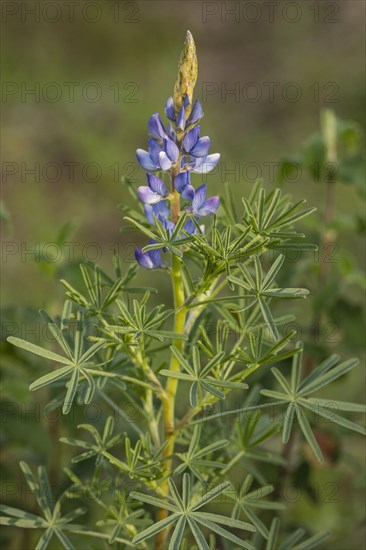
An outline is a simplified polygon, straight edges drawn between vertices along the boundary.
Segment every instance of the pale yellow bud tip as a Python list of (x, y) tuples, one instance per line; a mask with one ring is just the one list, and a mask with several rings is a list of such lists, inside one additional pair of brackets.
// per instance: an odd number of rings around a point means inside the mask
[(178, 67), (178, 76), (174, 87), (173, 100), (176, 113), (180, 112), (185, 97), (188, 96), (190, 103), (186, 108), (186, 115), (189, 116), (191, 109), (194, 88), (197, 79), (198, 69), (197, 57), (195, 43), (192, 35), (190, 31), (187, 31), (187, 33), (183, 49), (181, 55)]

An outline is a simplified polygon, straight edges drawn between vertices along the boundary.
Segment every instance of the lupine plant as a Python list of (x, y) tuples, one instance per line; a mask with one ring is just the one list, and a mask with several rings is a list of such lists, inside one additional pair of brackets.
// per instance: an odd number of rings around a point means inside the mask
[[(148, 150), (137, 149), (137, 160), (146, 173), (146, 184), (135, 189), (129, 181), (124, 182), (137, 201), (137, 211), (127, 206), (126, 226), (142, 233), (147, 242), (135, 250), (136, 263), (123, 273), (118, 256), (114, 256), (115, 273), (112, 277), (91, 262), (80, 266), (84, 289), (63, 280), (67, 298), (61, 315), (55, 320), (42, 310), (41, 315), (58, 348), (51, 350), (12, 336), (8, 342), (41, 358), (46, 373), (31, 383), (30, 391), (48, 386), (58, 389), (48, 408), (62, 407), (63, 414), (93, 402), (102, 402), (112, 411), (101, 422), (81, 424), (79, 438), (61, 436), (61, 443), (75, 450), (71, 468), (65, 468), (66, 486), (53, 497), (45, 468), (38, 468), (38, 480), (25, 461), (20, 466), (40, 508), (37, 514), (2, 505), (2, 524), (42, 532), (35, 549), (44, 550), (57, 538), (63, 547), (134, 548), (161, 550), (235, 548), (278, 550), (304, 550), (321, 546), (328, 532), (313, 533), (301, 528), (283, 535), (279, 521), (285, 505), (272, 497), (286, 465), (286, 453), (279, 453), (281, 444), (285, 446), (296, 431), (320, 463), (325, 460), (313, 427), (324, 416), (342, 428), (364, 434), (364, 428), (338, 411), (356, 415), (366, 410), (359, 404), (337, 401), (317, 397), (317, 392), (357, 366), (357, 359), (342, 359), (334, 354), (303, 370), (304, 344), (294, 341), (294, 333), (284, 330), (291, 319), (291, 302), (308, 299), (308, 289), (279, 286), (286, 259), (280, 251), (315, 249), (296, 228), (297, 223), (315, 210), (293, 200), (278, 189), (268, 192), (259, 184), (237, 205), (229, 185), (220, 196), (212, 196), (205, 175), (216, 167), (221, 155), (209, 153), (210, 137), (201, 134), (202, 105), (192, 97), (197, 77), (196, 47), (189, 31), (179, 63), (177, 82), (165, 105), (166, 124), (156, 112), (148, 121)], [(151, 284), (155, 276), (171, 281), (173, 307), (165, 307), (150, 288), (132, 286), (139, 268), (151, 271)], [(79, 523), (87, 510), (94, 523)], [(72, 504), (81, 501), (87, 508)]]

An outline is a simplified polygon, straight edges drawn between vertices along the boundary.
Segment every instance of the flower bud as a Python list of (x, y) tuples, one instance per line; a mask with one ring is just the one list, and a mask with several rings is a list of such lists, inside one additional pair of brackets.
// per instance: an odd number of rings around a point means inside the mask
[(189, 30), (187, 33), (184, 47), (182, 51), (178, 68), (178, 76), (174, 87), (173, 98), (175, 111), (177, 116), (187, 95), (190, 103), (186, 107), (186, 116), (188, 117), (191, 111), (193, 92), (197, 79), (198, 69), (196, 49), (193, 37)]

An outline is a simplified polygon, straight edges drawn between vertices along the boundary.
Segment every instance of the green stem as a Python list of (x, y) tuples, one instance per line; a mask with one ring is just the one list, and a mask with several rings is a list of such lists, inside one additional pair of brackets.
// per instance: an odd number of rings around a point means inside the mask
[[(168, 480), (172, 473), (172, 461), (174, 452), (175, 436), (175, 403), (178, 384), (178, 380), (169, 376), (165, 390), (167, 397), (163, 402), (164, 440), (166, 444), (164, 451), (164, 478), (161, 485), (162, 493), (168, 497), (169, 491)], [(180, 334), (184, 334), (185, 323), (186, 319), (185, 296), (180, 260), (177, 255), (173, 255), (171, 273), (174, 302), (174, 331)], [(172, 200), (171, 205), (172, 219), (175, 224), (178, 220), (180, 215), (180, 197), (178, 193), (174, 188), (174, 180), (175, 174), (173, 171), (172, 180)], [(165, 529), (157, 535), (155, 546), (155, 550), (163, 550), (165, 547), (165, 542), (169, 529)], [(174, 372), (180, 372), (180, 365), (176, 358), (172, 353), (170, 364), (170, 370)], [(157, 522), (167, 517), (167, 510), (162, 509), (158, 509), (157, 514)], [(175, 346), (182, 354), (183, 350), (183, 340), (178, 339), (173, 342)], [(179, 166), (176, 171), (179, 172)]]

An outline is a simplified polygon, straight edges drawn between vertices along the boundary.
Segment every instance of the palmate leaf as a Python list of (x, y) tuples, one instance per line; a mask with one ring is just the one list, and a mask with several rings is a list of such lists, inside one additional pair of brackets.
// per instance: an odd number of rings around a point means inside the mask
[(54, 535), (58, 537), (63, 547), (67, 550), (74, 550), (74, 547), (67, 536), (63, 531), (70, 531), (74, 528), (80, 527), (71, 523), (76, 518), (85, 514), (86, 510), (81, 508), (77, 508), (72, 512), (64, 516), (61, 515), (61, 503), (62, 497), (53, 504), (52, 501), (51, 489), (45, 469), (41, 466), (38, 470), (38, 482), (28, 466), (25, 462), (21, 462), (20, 465), (30, 488), (34, 494), (43, 514), (43, 517), (32, 514), (7, 506), (1, 506), (0, 511), (8, 515), (0, 517), (0, 523), (3, 525), (12, 526), (29, 529), (45, 529), (36, 546), (37, 550), (45, 550)]
[(316, 208), (311, 208), (300, 209), (306, 202), (306, 200), (302, 200), (292, 205), (289, 196), (283, 196), (279, 189), (274, 190), (267, 195), (265, 190), (259, 186), (259, 182), (254, 186), (252, 195), (249, 199), (245, 198), (242, 199), (245, 210), (245, 214), (242, 220), (242, 225), (243, 229), (250, 227), (251, 234), (256, 234), (274, 239), (286, 228), (289, 239), (295, 238), (299, 235), (291, 229), (293, 224), (314, 212)]
[(104, 332), (113, 334), (121, 344), (139, 345), (139, 341), (142, 337), (146, 337), (163, 342), (167, 339), (179, 339), (186, 340), (187, 336), (183, 334), (170, 331), (162, 330), (162, 326), (166, 320), (174, 314), (174, 310), (163, 310), (164, 306), (160, 305), (155, 307), (149, 312), (146, 311), (146, 304), (151, 293), (147, 292), (141, 301), (133, 300), (131, 311), (123, 301), (117, 299), (115, 302), (120, 312), (117, 318), (118, 324), (107, 324)]
[[(265, 248), (268, 239), (258, 236), (249, 235), (249, 226), (237, 236), (232, 235), (235, 228), (230, 225), (219, 229), (215, 218), (210, 240), (208, 235), (199, 231), (191, 236), (193, 240), (190, 246), (190, 250), (203, 257), (205, 261), (205, 272), (200, 284), (200, 289), (204, 289), (212, 276), (216, 277), (225, 271), (228, 276), (231, 272), (231, 268), (239, 262), (247, 261), (253, 254), (262, 252)], [(232, 287), (230, 280), (228, 280), (230, 286)]]
[(159, 459), (159, 450), (154, 455), (151, 448), (150, 440), (143, 436), (141, 436), (133, 449), (131, 445), (131, 441), (129, 437), (125, 437), (125, 455), (123, 460), (116, 457), (106, 450), (103, 450), (103, 455), (108, 461), (122, 472), (127, 475), (132, 479), (151, 480), (160, 478), (162, 474), (162, 465)]
[[(280, 429), (279, 423), (274, 422), (268, 423), (265, 418), (257, 414), (251, 418), (244, 417), (244, 421), (236, 420), (236, 432), (232, 439), (232, 444), (230, 449), (232, 458), (229, 461), (226, 467), (222, 472), (222, 476), (237, 464), (241, 464), (260, 484), (265, 485), (267, 481), (261, 470), (256, 466), (257, 462), (262, 462), (279, 465), (283, 465), (286, 462), (279, 455), (261, 448), (262, 443), (277, 435)], [(254, 407), (257, 413), (259, 408)]]
[(55, 338), (65, 355), (64, 356), (18, 338), (14, 337), (8, 337), (9, 343), (46, 359), (60, 363), (65, 365), (40, 377), (31, 384), (29, 388), (32, 391), (57, 382), (68, 377), (67, 388), (62, 409), (63, 413), (67, 414), (70, 410), (75, 397), (79, 382), (85, 380), (88, 388), (84, 395), (84, 400), (85, 404), (90, 403), (93, 397), (95, 389), (95, 384), (93, 376), (99, 376), (103, 375), (103, 371), (99, 370), (100, 364), (92, 361), (94, 357), (104, 346), (104, 342), (100, 341), (88, 347), (85, 346), (86, 342), (84, 336), (85, 327), (83, 313), (77, 312), (75, 337), (73, 346), (71, 340), (64, 335), (63, 330), (68, 329), (71, 316), (71, 306), (68, 300), (64, 306), (60, 326), (44, 311), (41, 310), (40, 314), (47, 324), (48, 328)]
[(112, 505), (106, 506), (103, 502), (103, 506), (105, 509), (106, 515), (105, 519), (98, 521), (96, 525), (99, 527), (106, 527), (109, 529), (113, 528), (108, 543), (113, 544), (122, 532), (129, 537), (136, 532), (136, 528), (145, 528), (151, 524), (151, 520), (144, 517), (145, 511), (141, 509), (135, 511), (131, 511), (126, 502), (127, 496), (116, 493), (115, 496), (115, 500), (119, 501), (119, 507)]
[(249, 492), (253, 482), (253, 476), (248, 475), (242, 485), (238, 492), (233, 493), (232, 488), (227, 491), (227, 495), (235, 504), (232, 511), (232, 517), (238, 519), (242, 511), (266, 540), (269, 538), (269, 530), (255, 513), (254, 509), (280, 510), (285, 508), (284, 504), (262, 499), (275, 491), (273, 485), (265, 485), (256, 490)]
[(273, 343), (273, 339), (268, 343), (264, 338), (264, 331), (261, 326), (257, 331), (251, 331), (248, 333), (249, 343), (248, 349), (241, 347), (236, 351), (236, 362), (245, 364), (247, 369), (255, 366), (259, 366), (267, 364), (276, 363), (293, 356), (301, 351), (297, 348), (280, 353), (292, 340), (296, 333), (293, 331), (286, 336), (278, 340)]
[(95, 443), (92, 443), (67, 437), (61, 437), (60, 442), (73, 446), (84, 448), (84, 452), (72, 458), (72, 463), (77, 463), (81, 461), (86, 460), (92, 457), (96, 457), (96, 465), (99, 466), (103, 461), (105, 451), (113, 447), (123, 439), (124, 435), (123, 432), (113, 436), (114, 426), (114, 418), (111, 416), (107, 418), (102, 435), (100, 435), (98, 431), (92, 425), (84, 424), (79, 425), (78, 428), (84, 428), (92, 434)]
[[(52, 489), (49, 483), (45, 469), (41, 466), (38, 470), (39, 482), (26, 463), (21, 462), (20, 466), (32, 491), (43, 513), (44, 517), (33, 514), (4, 505), (0, 505), (1, 512), (7, 516), (0, 516), (0, 524), (29, 529), (45, 529), (35, 548), (45, 550), (55, 534), (65, 550), (76, 550), (65, 532), (77, 535), (81, 536), (90, 537), (107, 541), (111, 539), (111, 533), (93, 531), (86, 526), (75, 524), (74, 520), (85, 514), (87, 509), (77, 508), (65, 515), (61, 515), (61, 503), (65, 497), (75, 498), (75, 485), (71, 488), (74, 490), (70, 494), (70, 488), (66, 490), (55, 503), (51, 493)], [(73, 483), (79, 487), (82, 497), (86, 494), (105, 509), (108, 507), (99, 499), (101, 484), (97, 488), (98, 496), (93, 490), (94, 484), (84, 484), (70, 470), (64, 469)], [(150, 520), (142, 520), (140, 524), (136, 518), (140, 511), (131, 513), (129, 517), (130, 525), (143, 525)], [(128, 539), (114, 536), (114, 542), (123, 544), (127, 547), (135, 548), (130, 539), (130, 534)], [(126, 498), (123, 502), (126, 504)]]
[(204, 415), (199, 419), (191, 421), (190, 425), (196, 425), (213, 420), (226, 422), (225, 417), (233, 415), (237, 418), (235, 434), (231, 437), (231, 445), (227, 448), (229, 458), (226, 468), (219, 472), (221, 476), (225, 476), (229, 470), (237, 464), (241, 464), (260, 484), (265, 485), (267, 481), (262, 472), (256, 465), (257, 462), (263, 462), (271, 464), (281, 465), (285, 465), (285, 460), (279, 455), (260, 448), (261, 444), (278, 434), (280, 430), (280, 423), (273, 420), (269, 422), (266, 416), (262, 415), (261, 410), (272, 406), (272, 404), (259, 404), (258, 401), (260, 396), (259, 387), (254, 386), (243, 402), (243, 407), (221, 411), (217, 413), (209, 415)]
[(204, 393), (204, 389), (209, 394), (220, 399), (225, 399), (225, 394), (216, 388), (233, 389), (245, 389), (249, 386), (240, 382), (235, 382), (231, 380), (219, 379), (211, 374), (217, 365), (221, 364), (225, 356), (224, 352), (217, 353), (204, 367), (201, 367), (199, 352), (195, 345), (192, 349), (192, 364), (182, 355), (176, 347), (171, 346), (172, 353), (176, 358), (185, 372), (177, 372), (164, 369), (160, 371), (162, 375), (184, 381), (191, 382), (190, 395), (190, 402), (192, 409), (202, 404)]
[(212, 501), (226, 490), (230, 484), (229, 482), (225, 483), (212, 489), (196, 500), (192, 499), (190, 479), (189, 474), (185, 473), (182, 480), (183, 492), (181, 497), (173, 480), (169, 479), (170, 494), (174, 504), (167, 503), (166, 501), (143, 493), (133, 491), (129, 495), (135, 499), (157, 507), (165, 509), (171, 512), (169, 516), (153, 525), (137, 535), (132, 542), (137, 544), (153, 536), (162, 530), (176, 523), (175, 527), (169, 541), (169, 550), (177, 550), (176, 541), (181, 541), (187, 523), (197, 543), (200, 550), (206, 549), (210, 550), (205, 537), (198, 524), (202, 525), (209, 530), (218, 534), (241, 547), (250, 550), (255, 550), (252, 545), (236, 536), (232, 532), (220, 526), (223, 525), (228, 526), (232, 529), (240, 529), (244, 530), (255, 531), (255, 527), (251, 524), (220, 515), (197, 511), (206, 504)]
[(202, 429), (200, 425), (196, 425), (194, 428), (193, 433), (188, 450), (184, 453), (175, 453), (182, 463), (175, 469), (175, 474), (181, 474), (187, 469), (207, 488), (207, 481), (199, 469), (204, 469), (205, 474), (209, 475), (211, 468), (224, 468), (225, 465), (219, 462), (212, 460), (212, 453), (216, 452), (228, 446), (230, 441), (224, 440), (218, 441), (199, 449), (199, 443)]
[[(123, 219), (147, 236), (151, 240), (155, 241), (155, 244), (145, 246), (143, 249), (144, 252), (155, 249), (164, 248), (168, 249), (171, 253), (176, 255), (181, 258), (183, 254), (179, 247), (181, 245), (190, 242), (193, 238), (182, 236), (177, 234), (177, 231), (173, 231), (172, 235), (170, 235), (168, 230), (164, 228), (159, 219), (155, 219), (155, 233), (132, 218), (127, 216)], [(184, 213), (177, 230), (179, 231), (181, 225), (183, 225), (187, 215)]]
[(116, 254), (114, 256), (116, 276), (115, 280), (108, 276), (97, 264), (90, 262), (80, 264), (80, 269), (86, 292), (81, 292), (73, 287), (70, 283), (62, 279), (61, 282), (66, 288), (66, 294), (71, 300), (84, 308), (94, 315), (102, 312), (123, 292), (132, 292), (136, 289), (129, 288), (129, 284), (136, 274), (136, 266), (131, 266), (123, 277), (120, 268)]
[[(273, 337), (277, 340), (279, 337), (278, 329), (269, 305), (269, 300), (282, 298), (289, 299), (294, 299), (305, 298), (309, 293), (308, 289), (298, 288), (272, 288), (271, 286), (275, 279), (285, 259), (284, 255), (279, 255), (266, 275), (264, 276), (260, 261), (258, 256), (253, 256), (255, 272), (255, 278), (253, 278), (247, 267), (243, 264), (238, 264), (242, 277), (232, 276), (228, 276), (228, 281), (242, 289), (244, 293), (241, 298), (249, 299), (249, 304), (240, 309), (236, 309), (236, 313), (242, 311), (259, 304), (260, 309), (264, 320)], [(224, 297), (225, 301), (233, 297)]]
[(308, 397), (309, 395), (342, 376), (358, 365), (358, 359), (351, 359), (340, 363), (339, 357), (334, 355), (325, 360), (308, 375), (305, 379), (301, 381), (302, 357), (302, 346), (299, 342), (297, 348), (301, 352), (294, 356), (292, 364), (291, 380), (289, 384), (279, 370), (272, 368), (272, 372), (281, 387), (281, 391), (261, 390), (262, 395), (275, 399), (272, 405), (274, 406), (286, 403), (287, 408), (283, 423), (282, 438), (283, 443), (287, 443), (293, 427), (293, 421), (296, 416), (302, 432), (319, 462), (324, 462), (323, 456), (306, 415), (306, 410), (348, 429), (365, 435), (366, 431), (363, 427), (335, 413), (334, 409), (359, 412), (366, 412), (366, 406), (360, 405)]

